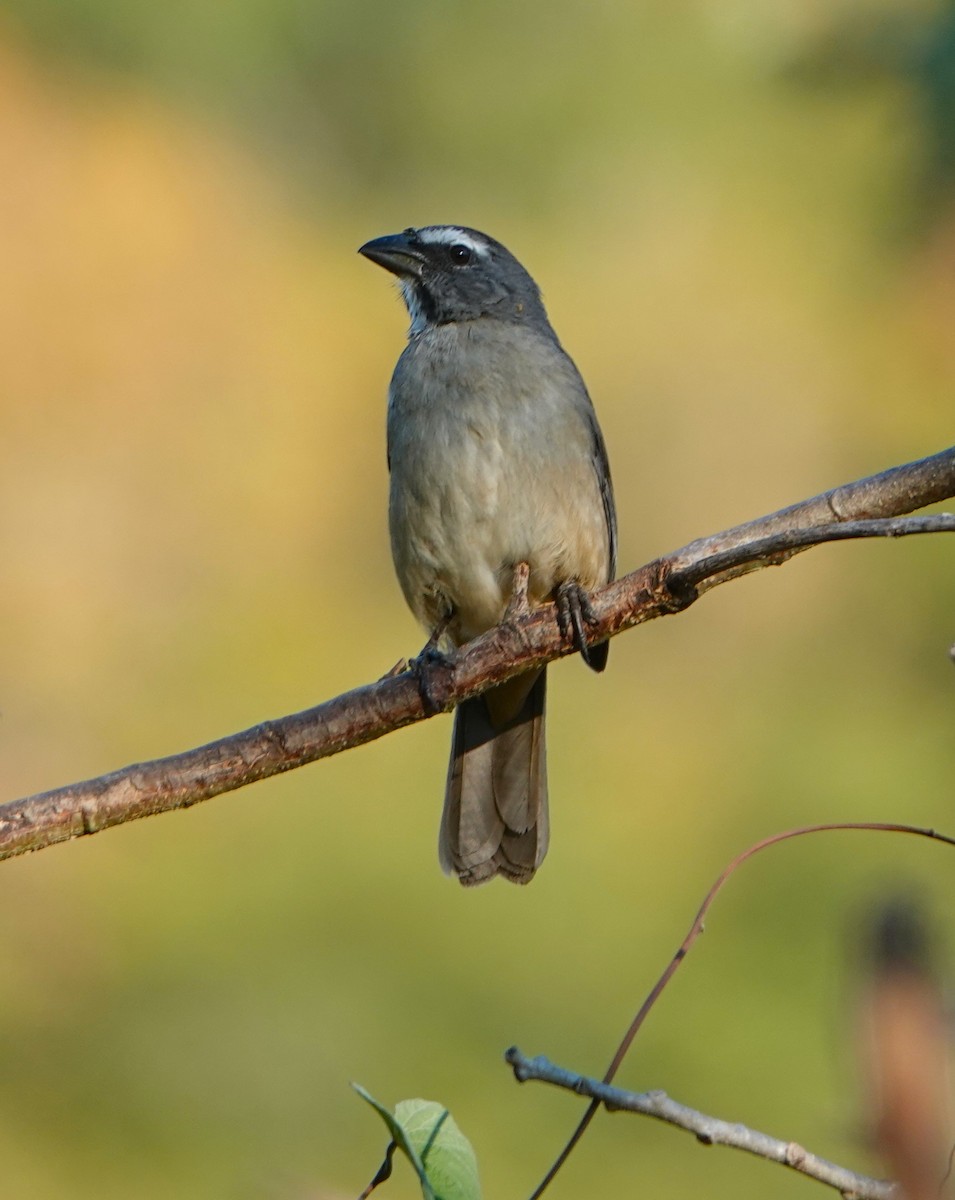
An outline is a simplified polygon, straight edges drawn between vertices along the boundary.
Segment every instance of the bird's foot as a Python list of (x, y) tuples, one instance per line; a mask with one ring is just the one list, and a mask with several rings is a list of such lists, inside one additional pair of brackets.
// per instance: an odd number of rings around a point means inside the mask
[(448, 610), (439, 621), (419, 654), (407, 664), (408, 669), (415, 675), (423, 705), (428, 716), (433, 716), (444, 709), (445, 705), (440, 698), (435, 677), (435, 668), (451, 669), (453, 658), (438, 647), (453, 617), (453, 611)]
[(607, 643), (590, 646), (585, 629), (585, 624), (595, 624), (597, 620), (588, 592), (575, 581), (566, 581), (557, 587), (555, 597), (558, 623), (562, 636), (574, 645), (588, 667), (597, 672), (603, 671), (606, 665), (608, 648)]
[(507, 622), (524, 615), (529, 611), (528, 588), (530, 573), (529, 563), (519, 562), (513, 568), (510, 597), (502, 621)]
[(441, 692), (446, 690), (438, 685), (437, 670), (450, 671), (453, 666), (453, 657), (441, 650), (429, 640), (420, 653), (407, 664), (408, 668), (415, 677), (422, 702), (427, 716), (433, 716), (445, 709), (447, 700), (442, 700)]

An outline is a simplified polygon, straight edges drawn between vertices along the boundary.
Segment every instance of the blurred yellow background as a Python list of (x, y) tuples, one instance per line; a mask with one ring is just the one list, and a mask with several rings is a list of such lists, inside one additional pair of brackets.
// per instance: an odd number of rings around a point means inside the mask
[[(588, 382), (607, 438), (618, 498), (622, 571), (707, 533), (951, 443), (955, 371), (955, 12), (950, 4), (904, 2), (615, 4), (316, 0), (116, 6), (104, 0), (7, 0), (0, 9), (0, 774), (4, 800), (187, 748), (370, 681), (422, 643), (392, 576), (386, 533), (385, 390), (407, 321), (388, 279), (354, 254), (363, 240), (416, 223), (469, 223), (505, 241), (541, 283), (554, 325)], [(755, 839), (798, 823), (840, 819), (899, 820), (955, 831), (954, 547), (940, 538), (827, 547), (714, 593), (686, 614), (619, 637), (602, 679), (571, 660), (552, 669), (549, 730), (553, 849), (533, 887), (463, 891), (439, 874), (435, 844), (451, 727), (444, 718), (205, 805), (2, 864), (0, 882), (0, 1148), (4, 1195), (70, 1200), (354, 1197), (381, 1162), (384, 1130), (347, 1086), (355, 1078), (386, 1103), (418, 1094), (447, 1104), (476, 1147), (487, 1197), (526, 1197), (581, 1111), (570, 1097), (512, 1081), (500, 1055), (509, 1044), (598, 1075), (724, 861)], [(848, 963), (851, 920), (872, 896), (914, 885), (949, 915), (955, 898), (952, 852), (910, 839), (844, 834), (789, 843), (752, 863), (717, 903), (704, 938), (642, 1033), (620, 1077), (871, 1171), (859, 1118)], [(778, 1169), (633, 1118), (600, 1116), (550, 1194), (793, 1197), (812, 1187)], [(399, 1167), (382, 1195), (418, 1195), (411, 1172)]]

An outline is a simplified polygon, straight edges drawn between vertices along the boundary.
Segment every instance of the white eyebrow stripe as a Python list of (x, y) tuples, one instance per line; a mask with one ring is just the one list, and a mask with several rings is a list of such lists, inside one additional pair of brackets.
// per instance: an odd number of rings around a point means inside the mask
[(488, 253), (488, 245), (482, 240), (477, 240), (459, 227), (449, 226), (436, 226), (418, 230), (418, 235), (424, 244), (442, 244), (446, 245), (459, 244), (465, 246), (473, 252), (486, 257)]

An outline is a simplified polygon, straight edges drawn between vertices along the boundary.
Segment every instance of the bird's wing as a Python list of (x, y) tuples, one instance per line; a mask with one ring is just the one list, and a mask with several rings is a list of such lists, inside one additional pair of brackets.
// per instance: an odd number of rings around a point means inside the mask
[(591, 404), (589, 412), (589, 416), (593, 442), (593, 463), (599, 486), (608, 531), (609, 551), (609, 570), (608, 579), (612, 580), (615, 575), (617, 551), (617, 521), (610, 468), (604, 439)]

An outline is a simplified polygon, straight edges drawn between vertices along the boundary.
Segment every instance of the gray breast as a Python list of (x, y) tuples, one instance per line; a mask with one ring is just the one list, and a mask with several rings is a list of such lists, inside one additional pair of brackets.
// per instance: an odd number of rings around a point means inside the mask
[(602, 483), (605, 467), (593, 409), (577, 370), (553, 337), (531, 329), (486, 320), (434, 327), (411, 339), (395, 370), (389, 402), (388, 439), (391, 474), (390, 527), (396, 570), (409, 605), (426, 627), (432, 627), (448, 603), (460, 614), (452, 633), (457, 641), (467, 640), (498, 622), (507, 600), (511, 568), (521, 560), (531, 564), (531, 599), (541, 601), (563, 580), (576, 579), (588, 588), (606, 581), (611, 571), (611, 538)]

